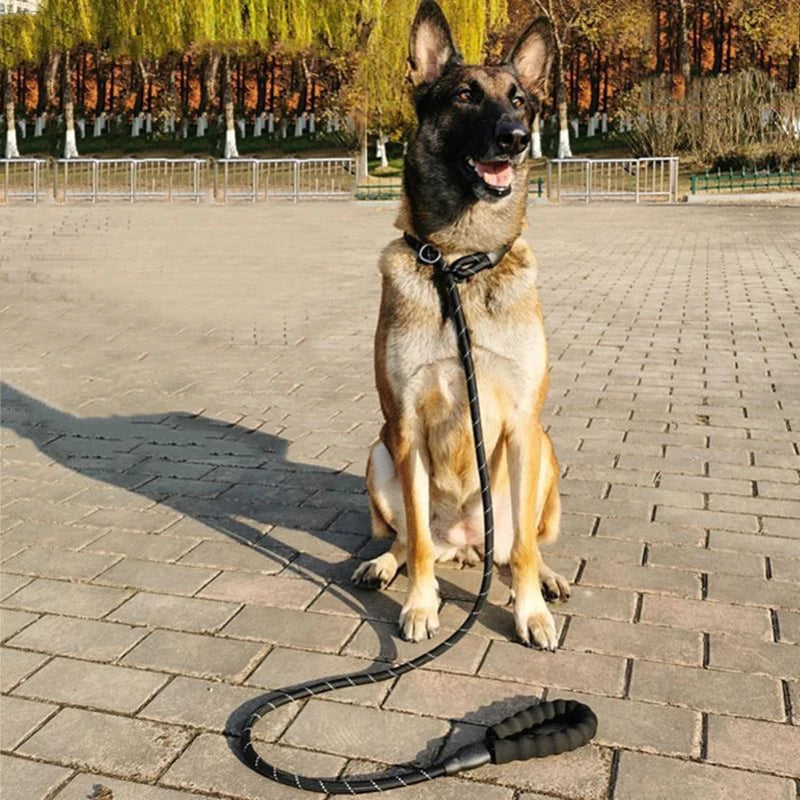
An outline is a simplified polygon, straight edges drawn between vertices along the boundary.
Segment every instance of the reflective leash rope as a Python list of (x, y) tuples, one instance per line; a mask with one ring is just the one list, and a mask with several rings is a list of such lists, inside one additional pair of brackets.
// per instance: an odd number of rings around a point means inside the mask
[(444, 641), (412, 660), (379, 670), (355, 673), (267, 693), (261, 698), (257, 710), (250, 715), (241, 733), (241, 755), (246, 764), (267, 778), (299, 789), (328, 794), (363, 794), (399, 788), (472, 769), (488, 763), (501, 764), (511, 761), (559, 754), (585, 745), (596, 733), (597, 719), (589, 707), (575, 701), (554, 700), (532, 706), (488, 729), (484, 741), (467, 745), (451, 756), (427, 768), (411, 767), (377, 778), (355, 777), (351, 779), (307, 777), (280, 769), (260, 756), (253, 741), (253, 728), (267, 713), (291, 702), (347, 687), (380, 682), (400, 676), (429, 663), (453, 647), (472, 627), (486, 603), (492, 580), (494, 533), (490, 482), (483, 440), (478, 393), (469, 335), (461, 305), (458, 284), (480, 271), (495, 266), (509, 249), (503, 248), (490, 254), (478, 253), (458, 259), (448, 266), (437, 248), (405, 234), (406, 243), (416, 251), (419, 262), (433, 267), (435, 280), (442, 304), (443, 316), (453, 320), (460, 360), (465, 375), (481, 492), (485, 533), (484, 564), (481, 585), (473, 606), (463, 624)]

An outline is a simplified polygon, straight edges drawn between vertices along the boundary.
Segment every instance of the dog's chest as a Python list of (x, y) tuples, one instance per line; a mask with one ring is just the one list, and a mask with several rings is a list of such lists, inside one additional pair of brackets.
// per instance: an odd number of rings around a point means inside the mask
[[(515, 285), (491, 289), (477, 283), (461, 287), (462, 303), (471, 339), (477, 379), (485, 418), (489, 420), (531, 411), (546, 371), (546, 345), (535, 289), (521, 277)], [(452, 321), (443, 319), (438, 295), (431, 281), (417, 276), (417, 280), (411, 281), (390, 302), (402, 304), (406, 313), (394, 314), (386, 329), (386, 365), (389, 381), (402, 408), (422, 416), (428, 426), (441, 423), (457, 416), (460, 409), (466, 408), (466, 385), (459, 359)]]

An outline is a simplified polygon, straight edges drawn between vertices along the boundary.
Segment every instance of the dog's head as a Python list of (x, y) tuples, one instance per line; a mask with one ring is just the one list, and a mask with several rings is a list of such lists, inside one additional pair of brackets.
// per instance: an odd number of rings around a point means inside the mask
[(546, 19), (538, 19), (527, 28), (502, 64), (495, 66), (465, 65), (454, 42), (443, 12), (434, 0), (423, 0), (412, 26), (409, 44), (408, 76), (412, 84), (419, 126), (408, 153), (406, 189), (413, 204), (420, 183), (450, 205), (465, 207), (472, 203), (498, 204), (513, 194), (527, 191), (527, 158), (533, 117), (546, 93), (553, 52), (551, 28)]

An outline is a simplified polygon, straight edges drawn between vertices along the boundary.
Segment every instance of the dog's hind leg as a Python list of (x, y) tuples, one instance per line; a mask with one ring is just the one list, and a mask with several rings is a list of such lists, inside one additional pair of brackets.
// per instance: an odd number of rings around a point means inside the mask
[(540, 544), (554, 542), (559, 535), (561, 515), (561, 503), (558, 488), (559, 469), (549, 437), (545, 434), (543, 438), (543, 479), (548, 487), (539, 527), (537, 546), (539, 565), (539, 575), (542, 591), (546, 600), (550, 602), (568, 600), (570, 596), (570, 586), (567, 580), (547, 566), (541, 554)]
[(367, 466), (367, 483), (372, 533), (374, 538), (386, 538), (395, 533), (396, 537), (389, 551), (360, 565), (354, 572), (351, 579), (354, 583), (365, 588), (382, 589), (392, 581), (397, 571), (406, 562), (405, 529), (405, 518), (401, 486), (392, 457), (385, 444), (380, 440), (372, 447)]
[(360, 587), (372, 589), (383, 589), (393, 580), (398, 570), (406, 562), (406, 545), (395, 538), (389, 551), (371, 560), (362, 563), (354, 572), (351, 580)]

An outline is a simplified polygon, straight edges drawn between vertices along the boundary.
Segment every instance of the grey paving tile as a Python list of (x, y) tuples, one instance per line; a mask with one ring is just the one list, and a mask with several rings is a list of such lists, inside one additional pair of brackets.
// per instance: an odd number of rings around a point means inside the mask
[(156, 630), (151, 633), (122, 659), (122, 664), (174, 673), (202, 677), (236, 680), (240, 680), (247, 675), (264, 654), (266, 648), (259, 643), (217, 638), (203, 635), (162, 630)]
[(190, 596), (194, 594), (217, 574), (218, 570), (126, 558), (93, 580), (95, 584), (117, 586), (155, 592), (165, 592)]
[(58, 710), (58, 706), (50, 704), (32, 701), (16, 697), (2, 696), (0, 700), (0, 714), (4, 722), (0, 730), (0, 746), (3, 750), (11, 751), (41, 725)]
[(63, 655), (102, 661), (114, 661), (147, 635), (147, 629), (106, 622), (48, 615), (43, 617), (7, 642), (10, 645), (51, 654)]
[[(266, 779), (249, 769), (234, 756), (232, 750), (236, 744), (223, 736), (209, 733), (199, 736), (161, 778), (161, 784), (214, 793), (222, 793), (247, 800), (303, 800), (308, 793), (281, 784), (265, 783)], [(260, 750), (265, 758), (273, 758), (278, 766), (291, 771), (302, 771), (306, 774), (326, 776), (335, 776), (345, 764), (344, 759), (321, 753), (271, 745), (261, 745)]]
[(49, 701), (61, 704), (129, 714), (136, 711), (168, 681), (167, 675), (103, 664), (56, 657), (16, 689), (15, 695)]
[[(217, 682), (177, 676), (137, 715), (144, 718), (221, 733), (238, 734), (247, 718), (259, 706), (258, 699), (266, 693), (262, 689), (238, 686)], [(302, 707), (303, 701), (284, 706), (265, 715), (262, 722), (256, 726), (254, 733), (260, 740), (275, 741)]]
[(288, 608), (282, 608), (258, 606), (246, 606), (223, 628), (222, 633), (240, 638), (246, 638), (326, 652), (337, 652), (358, 626), (358, 621), (352, 618), (336, 617)]
[(180, 753), (190, 739), (188, 732), (171, 726), (102, 713), (65, 707), (17, 749), (21, 754), (76, 767), (125, 777), (152, 780)]
[(2, 772), (4, 800), (30, 800), (47, 797), (70, 777), (72, 770), (61, 767), (7, 755), (0, 755), (0, 772)]
[(81, 617), (100, 618), (131, 596), (132, 592), (121, 589), (37, 578), (3, 602), (7, 607), (43, 613), (67, 614)]
[(142, 625), (152, 628), (160, 628), (198, 632), (210, 632), (220, 629), (236, 612), (240, 608), (239, 604), (205, 599), (184, 597), (146, 592), (138, 592), (129, 600), (107, 615), (106, 619), (135, 625)]
[(0, 691), (8, 692), (18, 683), (32, 673), (48, 660), (48, 656), (40, 653), (30, 652), (7, 647), (0, 647)]

